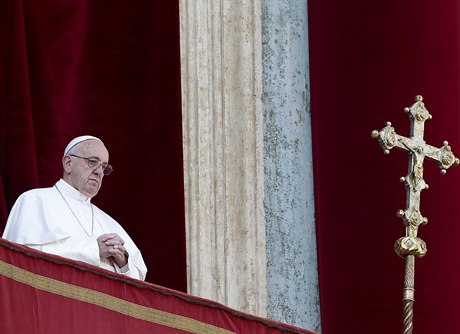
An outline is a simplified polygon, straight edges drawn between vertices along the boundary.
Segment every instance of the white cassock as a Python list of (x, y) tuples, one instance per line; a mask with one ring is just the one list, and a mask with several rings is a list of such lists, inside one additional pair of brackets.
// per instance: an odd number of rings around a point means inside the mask
[[(3, 235), (5, 239), (45, 252), (84, 262), (110, 270), (138, 279), (145, 280), (147, 269), (141, 254), (138, 248), (123, 228), (115, 220), (91, 203), (90, 198), (84, 195), (60, 178), (54, 187), (34, 189), (24, 193), (18, 198), (9, 215)], [(123, 268), (119, 268), (113, 261), (104, 262), (100, 260), (97, 238), (101, 235), (108, 233), (117, 233), (125, 242), (124, 246), (128, 254), (128, 263)]]

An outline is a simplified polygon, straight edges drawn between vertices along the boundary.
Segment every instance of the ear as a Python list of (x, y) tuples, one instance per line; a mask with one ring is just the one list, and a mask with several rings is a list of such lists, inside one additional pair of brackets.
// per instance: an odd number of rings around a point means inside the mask
[(63, 169), (66, 174), (70, 174), (71, 172), (72, 164), (72, 160), (70, 156), (64, 156), (62, 159), (62, 161)]

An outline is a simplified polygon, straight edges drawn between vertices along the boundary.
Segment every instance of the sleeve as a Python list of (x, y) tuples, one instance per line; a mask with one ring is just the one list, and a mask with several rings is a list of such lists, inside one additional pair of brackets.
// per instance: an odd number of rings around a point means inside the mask
[(86, 237), (77, 236), (73, 237), (69, 237), (55, 241), (43, 244), (25, 244), (26, 246), (48, 253), (88, 263), (97, 266), (101, 266), (98, 243), (97, 242), (96, 237)]
[(147, 270), (139, 250), (136, 249), (135, 254), (137, 250), (138, 256), (130, 256), (128, 249), (126, 255), (128, 260), (126, 265), (121, 268), (114, 263), (115, 271), (118, 273), (137, 279), (141, 280), (145, 280), (145, 276)]

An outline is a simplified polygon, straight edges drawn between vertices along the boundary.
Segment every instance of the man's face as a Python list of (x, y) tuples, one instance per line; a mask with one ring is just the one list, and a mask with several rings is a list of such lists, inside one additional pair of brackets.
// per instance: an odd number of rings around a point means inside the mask
[[(102, 184), (102, 180), (104, 176), (102, 165), (95, 167), (89, 167), (87, 160), (81, 158), (70, 156), (65, 156), (63, 159), (64, 171), (64, 180), (85, 195), (89, 197), (94, 197), (98, 192)], [(107, 150), (102, 142), (98, 140), (86, 140), (76, 145), (69, 154), (74, 154), (81, 157), (99, 160), (100, 163), (108, 163), (109, 155)]]

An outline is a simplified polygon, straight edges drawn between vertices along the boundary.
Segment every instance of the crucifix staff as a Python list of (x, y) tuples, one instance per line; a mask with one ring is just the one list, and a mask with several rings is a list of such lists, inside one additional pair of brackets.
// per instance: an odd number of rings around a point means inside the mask
[(425, 242), (417, 236), (419, 226), (427, 223), (428, 219), (422, 216), (420, 210), (420, 195), (422, 190), (429, 188), (423, 178), (423, 159), (428, 158), (437, 162), (442, 174), (445, 174), (449, 167), (460, 164), (459, 159), (454, 156), (447, 141), (443, 141), (443, 146), (439, 148), (426, 144), (423, 138), (425, 121), (432, 118), (424, 104), (422, 96), (418, 95), (415, 99), (415, 103), (409, 108), (404, 109), (410, 118), (411, 124), (411, 132), (409, 138), (397, 134), (391, 123), (387, 122), (385, 127), (381, 131), (374, 130), (371, 134), (372, 138), (377, 139), (385, 154), (389, 154), (390, 150), (395, 147), (407, 151), (409, 156), (408, 174), (399, 180), (405, 184), (406, 190), (406, 210), (398, 210), (397, 216), (403, 219), (406, 231), (405, 236), (397, 240), (394, 247), (396, 252), (400, 257), (405, 258), (405, 271), (403, 295), (403, 334), (412, 334), (413, 328), (413, 316), (415, 265), (415, 256), (422, 257), (426, 254), (427, 250)]

